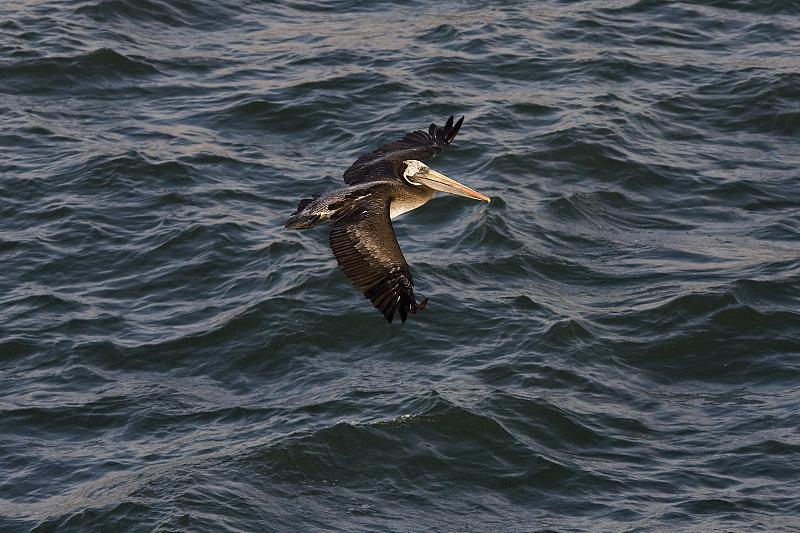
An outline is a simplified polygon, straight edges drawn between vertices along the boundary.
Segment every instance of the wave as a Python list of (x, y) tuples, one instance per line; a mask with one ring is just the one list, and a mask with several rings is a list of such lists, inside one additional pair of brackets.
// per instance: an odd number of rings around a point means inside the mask
[(0, 65), (0, 76), (3, 80), (1, 87), (6, 87), (5, 91), (23, 92), (33, 94), (58, 90), (76, 89), (87, 84), (97, 86), (115, 85), (150, 78), (163, 73), (144, 57), (129, 57), (109, 48), (101, 48), (93, 51), (73, 56), (48, 57)]
[(75, 9), (74, 13), (104, 24), (114, 21), (123, 21), (135, 23), (145, 23), (168, 27), (179, 27), (186, 26), (202, 29), (210, 29), (235, 25), (237, 21), (236, 11), (223, 5), (213, 2), (178, 0), (163, 1), (159, 0), (96, 0), (92, 2), (87, 2)]
[[(800, 337), (800, 278), (796, 127), (797, 77), (793, 4), (736, 2), (491, 3), (469, 6), (449, 3), (245, 2), (232, 6), (201, 0), (86, 0), (76, 3), (15, 2), (0, 24), (0, 111), (7, 127), (0, 136), (0, 378), (4, 391), (0, 405), (0, 529), (295, 530), (512, 530), (520, 524), (574, 530), (759, 528), (776, 532), (796, 515), (794, 443)], [(302, 196), (341, 186), (341, 173), (359, 154), (452, 114), (467, 116), (463, 130), (432, 166), (493, 197), (491, 205), (443, 195), (393, 224), (420, 297), (430, 296), (429, 306), (405, 323), (388, 325), (344, 275), (330, 252), (327, 226), (308, 232), (285, 232), (281, 223)]]

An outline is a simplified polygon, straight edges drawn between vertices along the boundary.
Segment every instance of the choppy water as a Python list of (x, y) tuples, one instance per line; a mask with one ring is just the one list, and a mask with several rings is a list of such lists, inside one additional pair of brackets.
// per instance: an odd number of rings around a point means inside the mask
[[(0, 528), (4, 531), (657, 531), (799, 531), (800, 515), (800, 10), (796, 2), (670, 2), (653, 0), (580, 2), (228, 2), (176, 0), (90, 0), (0, 3)], [(340, 173), (365, 150), (452, 114), (467, 116), (459, 137), (433, 167), (495, 198), (489, 206), (461, 198), (439, 198), (396, 222), (399, 240), (429, 308), (404, 325), (388, 325), (338, 270), (327, 245), (327, 231), (289, 232), (280, 227), (301, 196), (341, 186)]]

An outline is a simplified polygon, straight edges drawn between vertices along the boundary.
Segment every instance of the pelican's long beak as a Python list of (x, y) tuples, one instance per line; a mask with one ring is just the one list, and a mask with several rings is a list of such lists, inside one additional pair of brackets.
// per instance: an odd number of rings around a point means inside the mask
[(443, 192), (472, 198), (480, 201), (491, 202), (490, 198), (430, 168), (426, 168), (413, 176), (413, 180), (423, 184), (435, 190)]

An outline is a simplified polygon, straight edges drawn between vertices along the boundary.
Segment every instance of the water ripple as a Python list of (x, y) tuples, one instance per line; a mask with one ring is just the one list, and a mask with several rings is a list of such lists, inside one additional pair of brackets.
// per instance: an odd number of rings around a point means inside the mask
[[(232, 6), (201, 0), (85, 0), (75, 3), (9, 3), (0, 22), (0, 199), (0, 450), (0, 530), (312, 530), (395, 531), (418, 530), (791, 530), (796, 521), (800, 300), (797, 53), (800, 14), (793, 3), (720, 1), (678, 4), (664, 1), (544, 3), (246, 2)], [(442, 196), (394, 222), (397, 238), (414, 273), (415, 291), (430, 304), (403, 326), (388, 326), (339, 270), (329, 250), (327, 231), (287, 232), (281, 226), (299, 198), (341, 186), (341, 172), (364, 151), (451, 114), (467, 116), (459, 138), (432, 165), (493, 198), (490, 205)]]

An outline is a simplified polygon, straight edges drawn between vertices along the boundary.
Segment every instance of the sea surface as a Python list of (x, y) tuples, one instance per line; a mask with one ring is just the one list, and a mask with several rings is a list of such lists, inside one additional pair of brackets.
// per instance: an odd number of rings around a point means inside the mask
[[(778, 1), (441, 1), (433, 2), (138, 0), (0, 1), (0, 531), (375, 532), (800, 531), (800, 2)], [(442, 196), (394, 221), (397, 235), (427, 308), (404, 323), (388, 324), (340, 271), (328, 246), (328, 227), (293, 232), (282, 227), (300, 198), (342, 186), (341, 174), (360, 154), (452, 115), (466, 117), (459, 136), (431, 166), (493, 198), (491, 204)]]

